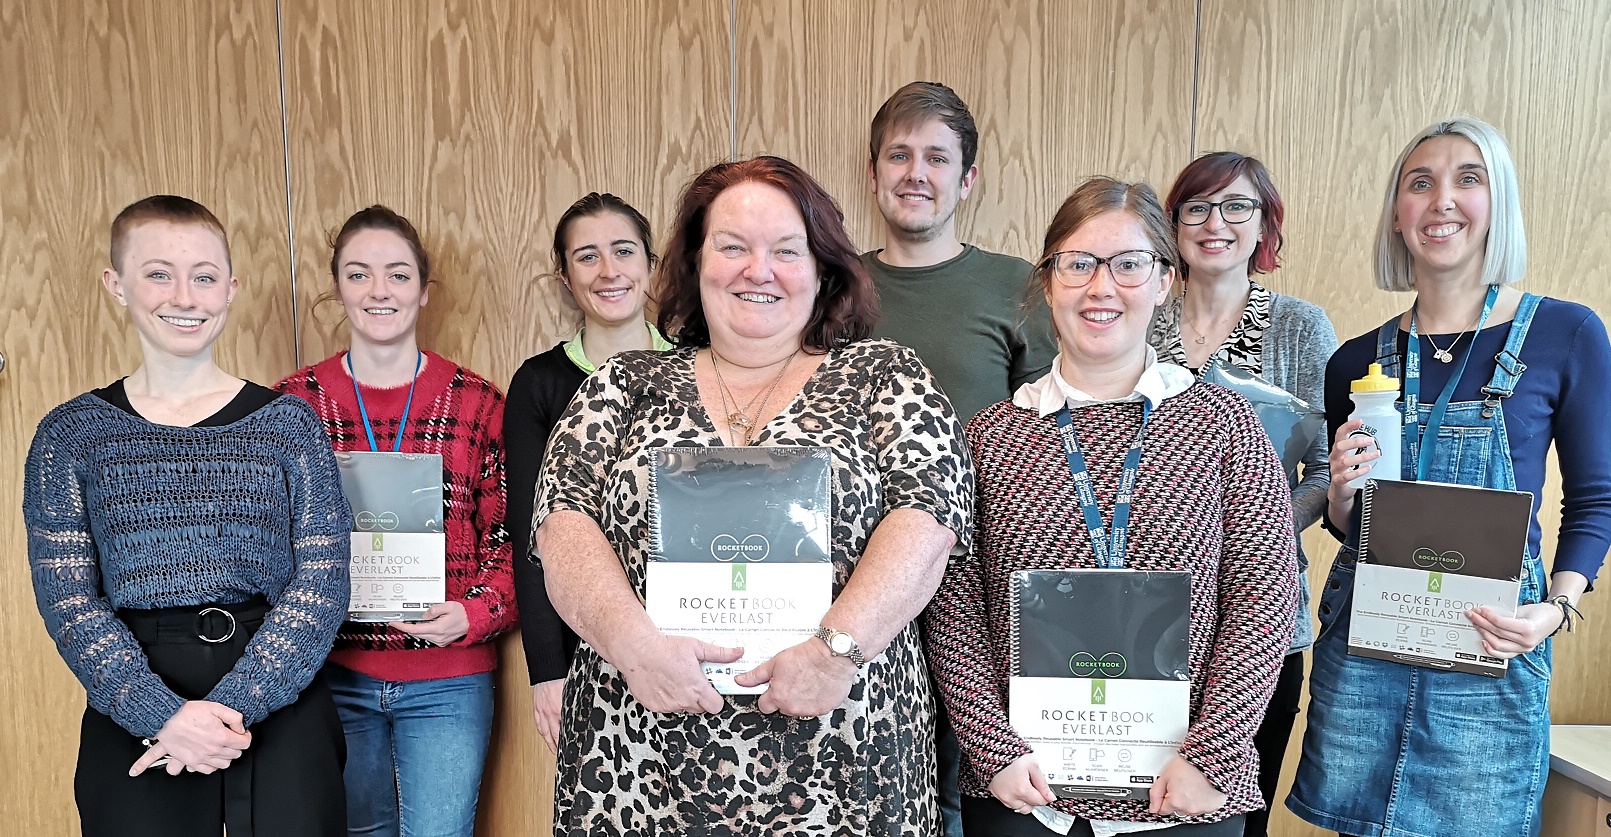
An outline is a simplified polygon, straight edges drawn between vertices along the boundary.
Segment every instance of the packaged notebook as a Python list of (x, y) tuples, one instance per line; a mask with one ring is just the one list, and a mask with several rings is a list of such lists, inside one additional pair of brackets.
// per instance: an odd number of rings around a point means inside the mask
[(418, 621), (429, 607), (445, 600), (445, 548), (442, 456), (435, 454), (381, 453), (362, 451), (339, 451), (335, 454), (345, 496), (352, 508), (355, 530), (351, 535), (349, 620), (371, 622)]
[(1465, 612), (1483, 605), (1505, 615), (1515, 615), (1533, 502), (1531, 493), (1437, 483), (1367, 480), (1361, 497), (1360, 558), (1356, 568), (1348, 644), (1349, 654), (1444, 670), (1503, 678), (1508, 661), (1484, 654), (1479, 636)]
[(1191, 573), (1069, 569), (1014, 572), (1011, 650), (1013, 671), (1009, 686), (1009, 720), (1031, 748), (1054, 793), (1063, 798), (1145, 799), (1157, 775), (1177, 753), (1189, 726), (1189, 619)]
[(690, 636), (719, 645), (744, 648), (744, 657), (731, 664), (704, 663), (705, 674), (722, 694), (751, 694), (765, 691), (766, 685), (746, 689), (732, 682), (735, 675), (751, 670), (784, 649), (812, 637), (832, 602), (833, 574), (829, 544), (831, 520), (831, 452), (823, 447), (667, 447), (653, 451), (650, 498), (651, 549), (647, 569), (645, 609), (663, 633)]

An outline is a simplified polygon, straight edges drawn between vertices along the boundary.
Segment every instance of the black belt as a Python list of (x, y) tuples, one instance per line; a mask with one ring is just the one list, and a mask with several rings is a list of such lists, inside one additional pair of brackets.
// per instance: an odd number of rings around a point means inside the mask
[(245, 602), (152, 609), (125, 609), (117, 611), (117, 615), (127, 624), (136, 639), (145, 644), (187, 644), (191, 643), (222, 644), (239, 636), (250, 637), (261, 624), (270, 607), (265, 598), (257, 597)]
[[(265, 598), (259, 596), (245, 602), (152, 609), (125, 609), (116, 612), (142, 645), (205, 645), (221, 648), (242, 649), (259, 628), (270, 607)], [(225, 769), (219, 772), (223, 784), (225, 825), (229, 837), (253, 837), (252, 808), (252, 773), (254, 750), (247, 749)]]

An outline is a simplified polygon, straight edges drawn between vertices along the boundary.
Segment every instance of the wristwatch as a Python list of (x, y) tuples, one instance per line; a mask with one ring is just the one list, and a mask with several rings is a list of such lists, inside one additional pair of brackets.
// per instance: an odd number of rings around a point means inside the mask
[(867, 661), (865, 656), (855, 640), (849, 633), (824, 626), (820, 626), (813, 635), (826, 643), (832, 656), (847, 658), (859, 669), (865, 667)]

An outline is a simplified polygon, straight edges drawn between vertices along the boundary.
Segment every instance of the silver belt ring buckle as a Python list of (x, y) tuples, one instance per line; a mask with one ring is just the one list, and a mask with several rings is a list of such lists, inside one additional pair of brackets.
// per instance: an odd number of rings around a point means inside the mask
[[(196, 619), (196, 636), (204, 642), (215, 644), (228, 641), (235, 635), (237, 624), (234, 614), (224, 609), (216, 607), (208, 607), (198, 613)], [(204, 622), (209, 613), (220, 613), (228, 619), (228, 630), (222, 637), (214, 638), (208, 636), (204, 629)]]

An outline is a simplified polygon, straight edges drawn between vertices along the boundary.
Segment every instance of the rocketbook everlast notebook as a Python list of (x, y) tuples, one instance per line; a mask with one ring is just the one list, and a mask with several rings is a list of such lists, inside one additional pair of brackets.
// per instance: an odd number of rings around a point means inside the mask
[(1038, 765), (1056, 794), (1065, 798), (1146, 798), (1156, 775), (1176, 754), (1189, 722), (1189, 618), (1191, 582), (1190, 573), (1122, 570), (1037, 570), (1014, 572), (1012, 655), (1013, 670), (1008, 697), (1010, 721), (1033, 749)]
[(1507, 661), (1487, 655), (1466, 612), (1483, 605), (1512, 616), (1517, 607), (1533, 499), (1530, 493), (1437, 483), (1367, 480), (1361, 499), (1360, 558), (1356, 571), (1348, 644), (1349, 654), (1444, 670), (1504, 677)]
[(717, 691), (726, 694), (759, 693), (765, 686), (739, 687), (732, 678), (759, 665), (784, 649), (810, 639), (832, 602), (833, 567), (830, 558), (832, 452), (824, 447), (667, 447), (653, 451), (650, 498), (651, 549), (646, 571), (646, 611), (662, 633), (694, 637), (720, 646), (744, 648), (744, 656), (735, 663), (704, 663), (703, 669)]

